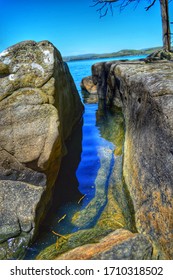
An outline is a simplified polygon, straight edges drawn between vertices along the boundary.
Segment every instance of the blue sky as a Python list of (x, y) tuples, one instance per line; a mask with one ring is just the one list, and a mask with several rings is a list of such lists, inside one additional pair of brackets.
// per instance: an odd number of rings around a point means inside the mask
[[(60, 51), (63, 56), (90, 53), (103, 53), (117, 51), (123, 49), (139, 49), (158, 46), (162, 46), (161, 22), (159, 5), (159, 1), (146, 13), (145, 8), (147, 0), (142, 0), (135, 10), (133, 5), (128, 6), (121, 14), (118, 9), (114, 8), (114, 17), (110, 14), (100, 20), (95, 8), (91, 8), (92, 0), (30, 0), (0, 0), (0, 17), (1, 21), (0, 30), (0, 52), (14, 44), (24, 40), (36, 40), (34, 41), (48, 40), (52, 42)], [(173, 22), (173, 1), (170, 4), (170, 17)]]

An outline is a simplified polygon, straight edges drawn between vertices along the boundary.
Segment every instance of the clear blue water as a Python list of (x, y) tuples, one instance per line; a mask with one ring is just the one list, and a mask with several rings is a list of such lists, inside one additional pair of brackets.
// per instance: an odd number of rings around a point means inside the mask
[(142, 59), (146, 57), (146, 55), (141, 55), (137, 56), (130, 56), (111, 58), (106, 58), (90, 60), (72, 61), (67, 63), (76, 85), (79, 92), (80, 94), (81, 92), (80, 83), (82, 79), (83, 78), (87, 76), (91, 75), (91, 66), (96, 63), (100, 62), (118, 60), (124, 60), (128, 59), (129, 60)]
[[(80, 160), (76, 162), (77, 168), (75, 178), (73, 178), (74, 183), (68, 181), (63, 179), (68, 176), (65, 170), (63, 173), (62, 180), (60, 177), (60, 181), (61, 188), (65, 188), (68, 183), (77, 186), (81, 194), (85, 196), (79, 205), (77, 201), (71, 201), (67, 202), (51, 214), (51, 217), (48, 217), (39, 235), (27, 252), (25, 259), (34, 259), (41, 250), (50, 245), (56, 242), (57, 238), (52, 232), (52, 230), (61, 234), (65, 234), (79, 230), (80, 228), (71, 224), (71, 219), (74, 213), (85, 209), (88, 204), (96, 195), (97, 198), (95, 182), (101, 164), (99, 156), (100, 148), (106, 149), (110, 151), (114, 151), (114, 144), (102, 138), (99, 127), (96, 123), (96, 113), (98, 108), (98, 104), (85, 104), (85, 112), (83, 117), (82, 138), (82, 151), (79, 156)], [(82, 78), (91, 75), (91, 66), (95, 63), (103, 61), (110, 61), (114, 60), (112, 57), (111, 59), (107, 59), (87, 60), (68, 62), (69, 68), (82, 100), (82, 92), (80, 86)], [(123, 59), (130, 59), (128, 60), (144, 58), (147, 56), (139, 56), (135, 57), (129, 56), (131, 57), (124, 57), (114, 58), (116, 60)], [(74, 161), (73, 155), (64, 163), (66, 169), (67, 162), (70, 164), (69, 160)], [(93, 226), (93, 219), (91, 223), (87, 224), (87, 228)], [(59, 222), (58, 221), (65, 215), (64, 219)]]

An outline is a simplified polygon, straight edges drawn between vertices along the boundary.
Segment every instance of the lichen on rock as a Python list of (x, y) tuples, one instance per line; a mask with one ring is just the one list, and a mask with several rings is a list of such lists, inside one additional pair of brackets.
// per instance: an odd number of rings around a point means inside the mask
[[(46, 211), (46, 207), (51, 196), (51, 191), (58, 173), (60, 167), (61, 159), (66, 153), (65, 141), (70, 135), (74, 126), (78, 123), (82, 116), (83, 110), (83, 106), (67, 66), (63, 61), (60, 53), (50, 42), (44, 41), (37, 43), (33, 41), (24, 41), (9, 48), (0, 54), (0, 167), (0, 200), (2, 200), (0, 211), (0, 222), (1, 226), (0, 235), (2, 258), (22, 258), (25, 248), (34, 236), (37, 230), (38, 226)], [(23, 250), (20, 245), (20, 240), (23, 245)], [(11, 241), (14, 245), (9, 245)]]
[(173, 191), (172, 187), (173, 183), (173, 162), (172, 157), (173, 135), (173, 120), (172, 116), (173, 102), (173, 61), (161, 60), (160, 53), (156, 61), (149, 57), (145, 60), (124, 62), (120, 61), (112, 62), (108, 72), (107, 65), (102, 63), (93, 65), (93, 76), (98, 84), (104, 81), (104, 86), (100, 86), (101, 93), (98, 95), (107, 102), (111, 92), (112, 99), (111, 106), (115, 106), (122, 107), (125, 123), (125, 134), (123, 164), (123, 176), (134, 206), (134, 212), (136, 225), (138, 232), (144, 234), (152, 242), (153, 250), (152, 258), (157, 259), (173, 259), (173, 218), (172, 212), (173, 204)]

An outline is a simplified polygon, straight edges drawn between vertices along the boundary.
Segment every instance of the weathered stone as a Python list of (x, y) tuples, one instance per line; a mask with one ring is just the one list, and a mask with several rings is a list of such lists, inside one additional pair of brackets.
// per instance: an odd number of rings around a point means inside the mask
[[(106, 105), (111, 106), (116, 104), (117, 107), (122, 107), (122, 105), (120, 95), (118, 90), (117, 92), (117, 81), (114, 77), (113, 68), (120, 63), (122, 63), (122, 61), (110, 61), (108, 62), (102, 62), (92, 65), (92, 75), (93, 83), (98, 86), (97, 87), (97, 92), (99, 101), (104, 101)], [(127, 60), (123, 60), (124, 62)]]
[(81, 85), (80, 85), (82, 89), (87, 91), (88, 93), (93, 94), (97, 94), (97, 87), (98, 86), (94, 85), (92, 78), (92, 76), (88, 76), (88, 77), (83, 78), (81, 82)]
[(173, 257), (173, 191), (173, 162), (171, 150), (173, 145), (173, 124), (172, 120), (173, 100), (173, 63), (143, 64), (130, 65), (126, 64), (117, 66), (114, 71), (115, 75), (120, 81), (120, 89), (122, 93), (123, 101), (123, 106), (126, 128), (124, 151), (124, 164), (123, 171), (126, 183), (130, 191), (134, 204), (136, 220), (136, 225), (139, 231), (148, 235), (155, 245), (158, 251), (157, 256), (161, 258), (172, 259)]
[(83, 78), (81, 82), (81, 85), (83, 100), (86, 105), (86, 103), (89, 104), (94, 104), (98, 103), (97, 86), (93, 84), (92, 76), (88, 76), (88, 77)]
[[(150, 239), (154, 247), (153, 258), (169, 259), (173, 259), (173, 166), (172, 150), (173, 142), (173, 120), (172, 116), (173, 104), (173, 62), (161, 61), (150, 63), (147, 61), (125, 62), (113, 62), (108, 73), (104, 70), (106, 66), (102, 64), (95, 64), (93, 67), (93, 74), (98, 84), (103, 75), (106, 78), (104, 90), (105, 101), (107, 97), (108, 87), (112, 92), (114, 106), (121, 104), (123, 111), (125, 122), (125, 137), (124, 148), (123, 175), (134, 205), (136, 225), (138, 231), (146, 236)], [(99, 72), (98, 77), (94, 73)], [(109, 77), (111, 74), (111, 82)], [(117, 100), (113, 98), (117, 96)]]
[(107, 70), (106, 65), (103, 61), (102, 63), (98, 63), (93, 65), (92, 68), (92, 75), (93, 83), (98, 86), (97, 87), (98, 98), (101, 99), (105, 99), (106, 97), (107, 79), (107, 75), (109, 70)]
[(56, 258), (58, 260), (68, 260), (66, 259), (75, 260), (82, 260), (97, 259), (95, 260), (104, 259), (110, 260), (131, 259), (151, 259), (152, 251), (152, 247), (150, 242), (142, 235), (138, 234), (134, 234), (124, 229), (120, 229), (113, 232), (103, 238), (97, 243), (93, 244), (89, 244), (78, 247), (64, 254), (63, 254)]
[[(57, 176), (60, 165), (61, 159), (66, 152), (65, 141), (71, 133), (73, 128), (81, 118), (83, 110), (83, 106), (67, 66), (63, 61), (59, 52), (50, 42), (44, 41), (37, 43), (33, 41), (25, 41), (9, 48), (0, 54), (0, 146), (0, 200), (2, 201), (0, 209), (0, 219), (1, 227), (0, 234), (1, 238), (3, 255), (7, 257), (13, 258), (13, 251), (16, 251), (16, 255), (21, 256), (22, 252), (18, 255), (17, 252), (20, 243), (25, 239), (25, 246), (32, 239), (36, 231), (41, 218), (45, 215), (46, 207), (51, 196), (51, 191)], [(9, 238), (14, 238), (12, 247), (8, 246), (9, 242)]]
[[(0, 251), (0, 255), (4, 249), (4, 243), (5, 245), (5, 256), (10, 256), (10, 258), (14, 258), (13, 251), (16, 251), (16, 255), (19, 248), (15, 248), (15, 245), (11, 252), (11, 246), (6, 246), (11, 244), (12, 239), (13, 239), (14, 246), (16, 242), (15, 240), (17, 237), (18, 241), (17, 244), (21, 242), (26, 244), (23, 248), (20, 253), (20, 257), (22, 257), (24, 253), (24, 249), (26, 248), (27, 244), (31, 239), (35, 228), (35, 214), (37, 205), (41, 198), (44, 188), (17, 181), (16, 182), (9, 180), (10, 181), (1, 180), (0, 195), (1, 202), (0, 207), (0, 244), (1, 242)], [(22, 234), (25, 233), (25, 235)]]

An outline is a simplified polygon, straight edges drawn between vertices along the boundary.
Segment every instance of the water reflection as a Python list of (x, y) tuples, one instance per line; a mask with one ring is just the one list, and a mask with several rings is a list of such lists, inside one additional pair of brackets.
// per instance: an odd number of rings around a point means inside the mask
[(88, 91), (82, 89), (81, 92), (83, 100), (85, 104), (97, 104), (98, 102), (98, 95), (94, 93), (91, 93), (91, 94), (87, 92)]
[(124, 124), (124, 118), (121, 109), (117, 107), (109, 108), (107, 108), (107, 107), (104, 100), (99, 100), (98, 109), (96, 115), (96, 124), (100, 132), (101, 136), (102, 137), (115, 145), (115, 150), (113, 154), (117, 156), (122, 154), (122, 150), (124, 141), (124, 133), (125, 129)]

